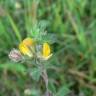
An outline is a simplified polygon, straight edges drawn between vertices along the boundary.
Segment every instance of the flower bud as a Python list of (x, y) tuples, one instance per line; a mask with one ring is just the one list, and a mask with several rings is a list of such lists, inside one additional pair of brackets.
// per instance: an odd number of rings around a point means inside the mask
[(9, 54), (10, 55), (8, 55), (11, 60), (15, 62), (19, 62), (22, 58), (22, 56), (20, 52), (16, 49), (12, 49)]

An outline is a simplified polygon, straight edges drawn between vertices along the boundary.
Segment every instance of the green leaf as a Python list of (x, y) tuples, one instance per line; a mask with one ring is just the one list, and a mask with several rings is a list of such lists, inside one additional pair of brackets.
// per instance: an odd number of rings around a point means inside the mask
[(56, 96), (66, 96), (70, 91), (67, 85), (66, 85), (62, 87), (61, 87), (57, 93)]
[(13, 71), (16, 71), (24, 74), (26, 72), (26, 68), (21, 64), (14, 63), (8, 62), (10, 63), (0, 64), (0, 69), (5, 69)]
[(96, 14), (96, 0), (91, 0), (91, 14), (95, 16)]
[(54, 82), (50, 81), (49, 82), (48, 88), (54, 93), (56, 93), (56, 88)]
[[(9, 45), (10, 43), (10, 39), (11, 41), (9, 34), (7, 34), (8, 32), (6, 30), (5, 24), (4, 26), (1, 20), (0, 21), (0, 38), (3, 38), (5, 37), (7, 42), (8, 42)], [(3, 36), (4, 37), (2, 37), (2, 36)], [(6, 45), (7, 45), (7, 44), (6, 43)]]
[(7, 16), (11, 25), (13, 29), (15, 34), (16, 34), (16, 36), (20, 42), (22, 40), (19, 29), (18, 30), (17, 26), (14, 21), (10, 14), (7, 13)]
[(33, 68), (30, 73), (30, 74), (34, 80), (38, 81), (41, 75), (41, 70), (38, 68)]

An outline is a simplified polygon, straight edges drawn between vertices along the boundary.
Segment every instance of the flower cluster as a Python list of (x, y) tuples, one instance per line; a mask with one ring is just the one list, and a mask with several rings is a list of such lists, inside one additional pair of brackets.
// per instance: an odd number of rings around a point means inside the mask
[(10, 59), (16, 62), (20, 61), (22, 58), (22, 56), (28, 56), (30, 58), (37, 58), (43, 60), (48, 60), (52, 55), (50, 45), (46, 42), (42, 44), (38, 44), (34, 39), (30, 38), (28, 38), (24, 39), (19, 45), (19, 49), (18, 47), (19, 50), (14, 49), (10, 52), (9, 57)]

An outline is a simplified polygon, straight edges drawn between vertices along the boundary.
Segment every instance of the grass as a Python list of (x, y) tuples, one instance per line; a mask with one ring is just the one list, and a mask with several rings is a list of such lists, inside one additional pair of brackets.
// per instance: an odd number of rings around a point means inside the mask
[[(36, 75), (40, 72), (33, 66), (29, 64), (31, 63), (35, 64), (29, 60), (30, 61), (16, 63), (12, 62), (8, 57), (9, 52), (13, 49), (11, 48), (17, 48), (18, 50), (18, 45), (23, 39), (27, 37), (31, 37), (35, 39), (41, 43), (46, 41), (50, 43), (51, 44), (53, 56), (52, 55), (51, 59), (46, 62), (45, 66), (47, 70), (49, 81), (49, 88), (54, 94), (54, 96), (69, 96), (76, 96), (95, 96), (96, 94), (95, 90), (96, 88), (96, 49), (95, 51), (96, 45), (95, 43), (96, 39), (96, 18), (95, 20), (96, 14), (96, 1), (94, 0), (88, 1), (90, 0), (43, 0), (0, 0), (0, 55), (0, 96), (26, 96), (25, 94), (27, 89), (30, 89), (31, 95), (29, 96), (42, 96), (43, 93), (44, 95), (45, 89), (44, 82), (42, 78)], [(29, 73), (30, 69), (33, 75), (29, 77)], [(44, 37), (45, 31), (47, 31), (47, 35), (45, 36)]]

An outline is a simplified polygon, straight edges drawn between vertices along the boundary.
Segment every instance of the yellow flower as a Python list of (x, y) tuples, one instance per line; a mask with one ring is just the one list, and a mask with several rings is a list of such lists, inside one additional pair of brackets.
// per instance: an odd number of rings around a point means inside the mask
[(27, 38), (23, 40), (23, 44), (29, 47), (33, 45), (34, 45), (34, 40), (30, 38)]
[(46, 60), (50, 58), (52, 56), (51, 51), (50, 45), (48, 43), (44, 43), (43, 46), (43, 53), (42, 54), (44, 59)]
[(19, 49), (22, 54), (27, 55), (30, 57), (34, 56), (32, 54), (32, 53), (28, 47), (22, 43), (19, 44)]
[(31, 38), (27, 38), (23, 40), (19, 45), (19, 49), (22, 54), (27, 55), (30, 57), (34, 56), (33, 55), (31, 51), (31, 47), (33, 46), (34, 42)]
[[(33, 57), (33, 54), (36, 54), (37, 51), (34, 49), (36, 48), (35, 41), (34, 40), (30, 38), (27, 38), (23, 40), (19, 45), (19, 49), (21, 53), (30, 57)], [(51, 51), (50, 45), (49, 44), (45, 42), (43, 45), (40, 50), (38, 50), (40, 52), (37, 52), (41, 54), (37, 54), (37, 57), (39, 57), (43, 59), (43, 60), (47, 60), (52, 56)], [(42, 52), (40, 51), (41, 50), (42, 50)]]

